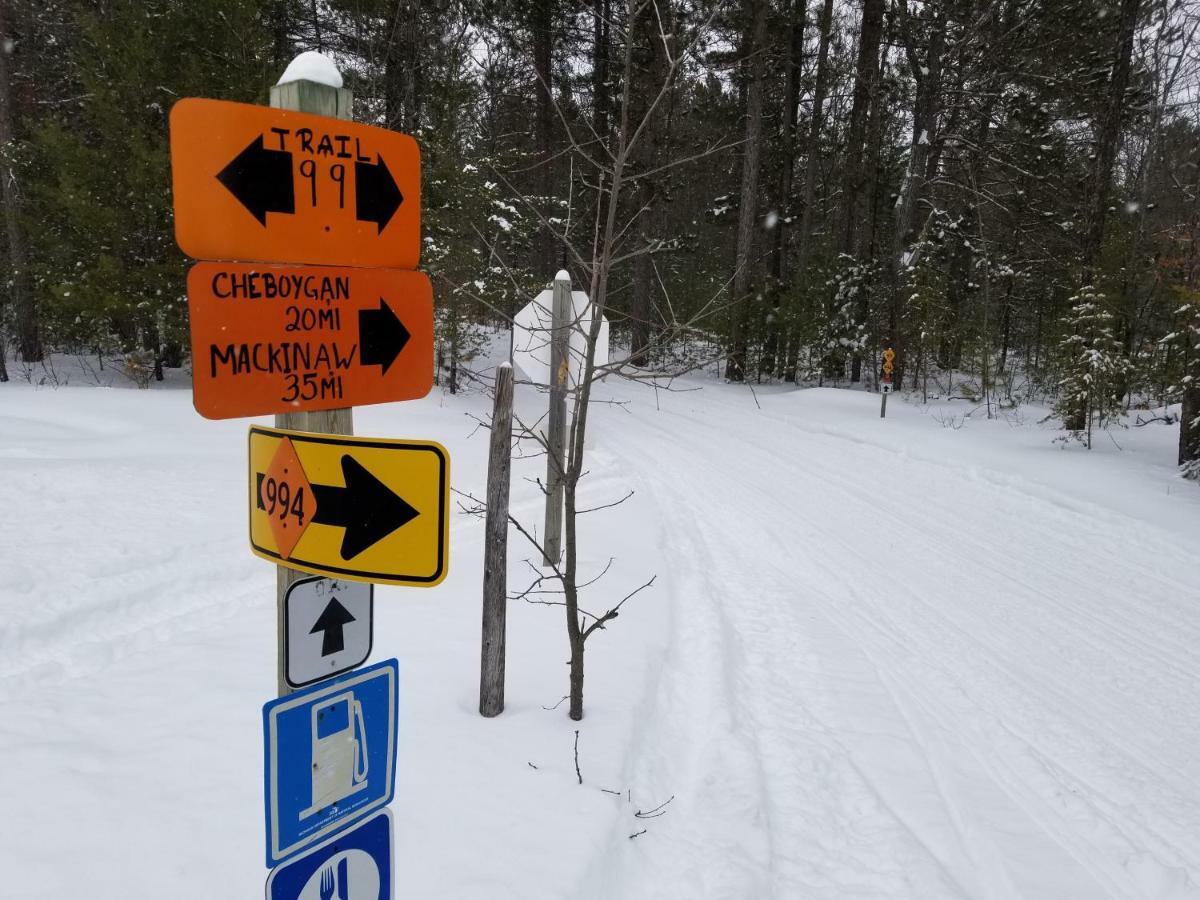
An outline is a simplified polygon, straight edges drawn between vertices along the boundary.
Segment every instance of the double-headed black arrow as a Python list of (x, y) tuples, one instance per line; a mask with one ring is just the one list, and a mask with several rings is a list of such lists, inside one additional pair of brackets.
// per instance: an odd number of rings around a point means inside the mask
[(293, 185), (292, 154), (287, 151), (265, 149), (261, 134), (220, 172), (216, 177), (265, 228), (267, 212), (292, 214), (296, 211)]
[[(310, 522), (345, 528), (340, 552), (343, 561), (351, 559), (417, 517), (420, 513), (373, 475), (348, 453), (341, 458), (341, 463), (345, 486), (312, 484), (312, 489), (316, 506)], [(262, 491), (265, 474), (259, 473), (257, 477), (257, 508), (265, 509)]]
[(345, 647), (343, 630), (344, 626), (357, 620), (338, 600), (333, 596), (308, 634), (322, 633), (322, 658), (342, 651)]
[(363, 365), (382, 365), (382, 374), (386, 374), (389, 368), (410, 339), (410, 333), (384, 300), (380, 297), (380, 305), (378, 309), (365, 309), (359, 311), (359, 336), (361, 351), (360, 359)]
[[(259, 135), (215, 177), (265, 228), (267, 212), (295, 214), (293, 159), (291, 151), (265, 149), (263, 136)], [(377, 155), (377, 162), (355, 161), (355, 216), (358, 221), (376, 223), (378, 233), (382, 232), (405, 200), (383, 157)]]

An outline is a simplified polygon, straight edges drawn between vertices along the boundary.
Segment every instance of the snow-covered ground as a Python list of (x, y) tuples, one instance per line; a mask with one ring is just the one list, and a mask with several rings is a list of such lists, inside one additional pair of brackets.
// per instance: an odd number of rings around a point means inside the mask
[[(882, 422), (875, 395), (840, 390), (740, 389), (697, 377), (666, 393), (615, 381), (593, 413), (594, 441), (585, 501), (600, 505), (635, 490), (627, 504), (582, 518), (585, 568), (613, 567), (583, 601), (603, 608), (656, 574), (658, 580), (589, 643), (585, 721), (572, 724), (558, 703), (567, 682), (561, 608), (512, 603), (509, 620), (507, 712), (494, 721), (477, 716), (482, 522), (465, 514), (453, 517), (450, 577), (436, 590), (378, 588), (374, 660), (399, 657), (401, 688), (395, 848), (398, 896), (420, 898), (1200, 898), (1200, 490), (1173, 473), (1175, 430), (1158, 424), (1102, 436), (1093, 452), (1056, 445), (1039, 409), (988, 422), (959, 402), (929, 410), (894, 397)], [(274, 569), (250, 554), (245, 533), (245, 422), (200, 420), (177, 379), (174, 389), (0, 386), (0, 799), (0, 897), (104, 899), (258, 897), (264, 884), (260, 705), (273, 695), (275, 664)], [(356, 409), (358, 434), (439, 440), (451, 450), (454, 487), (482, 494), (488, 438), (471, 417), (489, 413), (485, 396), (433, 394), (424, 401)], [(517, 461), (513, 512), (540, 525), (539, 460)], [(531, 553), (512, 532), (510, 585), (524, 585)], [(532, 418), (543, 397), (519, 387), (517, 408)], [(577, 727), (582, 787), (572, 754)]]

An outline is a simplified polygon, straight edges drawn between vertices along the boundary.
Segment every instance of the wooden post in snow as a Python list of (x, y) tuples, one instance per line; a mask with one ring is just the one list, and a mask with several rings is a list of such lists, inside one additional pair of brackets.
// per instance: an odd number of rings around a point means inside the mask
[(480, 689), (479, 712), (486, 717), (494, 717), (504, 710), (506, 615), (507, 591), (506, 576), (511, 454), (511, 432), (513, 389), (513, 371), (511, 363), (505, 362), (496, 370), (494, 410), (491, 427), (487, 490), (483, 592)]
[(563, 510), (563, 483), (566, 418), (567, 379), (569, 370), (569, 342), (573, 316), (571, 283), (568, 273), (560, 270), (553, 283), (550, 371), (550, 398), (547, 443), (547, 468), (545, 525), (543, 539), (544, 567), (556, 565), (560, 559)]
[[(350, 90), (306, 80), (299, 80), (273, 86), (270, 92), (270, 107), (316, 114), (347, 120), (351, 118), (352, 94)], [(352, 410), (348, 408), (278, 414), (275, 418), (275, 427), (327, 434), (353, 434)], [(277, 671), (278, 693), (281, 697), (293, 691), (286, 681), (285, 660), (286, 625), (284, 599), (289, 586), (308, 574), (283, 566), (277, 566)]]
[(888, 393), (892, 390), (895, 352), (892, 348), (888, 348), (883, 351), (883, 364), (882, 368), (883, 374), (880, 385), (882, 397), (881, 402), (881, 418), (885, 418)]

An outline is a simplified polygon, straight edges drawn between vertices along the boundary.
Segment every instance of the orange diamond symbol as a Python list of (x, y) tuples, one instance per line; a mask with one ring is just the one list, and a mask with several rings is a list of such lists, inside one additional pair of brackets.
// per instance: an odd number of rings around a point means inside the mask
[(281, 557), (287, 560), (316, 513), (316, 500), (312, 488), (290, 440), (283, 438), (267, 470), (259, 482), (257, 504), (267, 515)]

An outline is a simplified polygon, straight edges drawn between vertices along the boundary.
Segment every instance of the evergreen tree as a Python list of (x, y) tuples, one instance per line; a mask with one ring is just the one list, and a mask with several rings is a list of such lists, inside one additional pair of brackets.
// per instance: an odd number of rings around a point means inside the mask
[(1191, 301), (1178, 309), (1177, 314), (1182, 321), (1179, 329), (1164, 339), (1171, 347), (1178, 362), (1178, 382), (1169, 388), (1169, 398), (1181, 403), (1179, 450), (1178, 461), (1184, 477), (1200, 480), (1200, 296), (1193, 296)]
[(1113, 331), (1113, 316), (1103, 308), (1103, 300), (1093, 285), (1086, 285), (1072, 299), (1072, 310), (1068, 323), (1069, 333), (1061, 343), (1063, 377), (1059, 383), (1060, 391), (1056, 409), (1070, 438), (1079, 439), (1091, 450), (1093, 422), (1102, 427), (1121, 413), (1122, 394), (1120, 388), (1129, 369), (1129, 364)]
[(74, 20), (76, 80), (88, 101), (47, 118), (33, 135), (24, 162), (32, 198), (27, 212), (36, 285), (46, 311), (44, 321), (52, 340), (62, 349), (124, 353), (132, 377), (141, 381), (149, 371), (161, 379), (162, 364), (181, 365), (186, 342), (185, 262), (173, 238), (167, 115), (178, 97), (193, 95), (262, 102), (277, 73), (271, 66), (272, 42), (259, 2), (233, 0), (216, 5), (188, 0), (116, 0), (95, 10), (80, 10)]
[(838, 257), (838, 269), (826, 285), (832, 292), (832, 297), (824, 312), (815, 358), (821, 370), (817, 373), (818, 379), (832, 378), (836, 382), (846, 376), (846, 362), (859, 356), (868, 344), (866, 323), (858, 318), (860, 310), (868, 306), (871, 286), (875, 273), (873, 266), (857, 261), (847, 253)]
[(945, 320), (946, 304), (946, 279), (941, 258), (941, 245), (925, 232), (910, 250), (910, 259), (914, 260), (901, 273), (902, 318), (905, 330), (909, 337), (909, 364), (912, 370), (914, 388), (919, 377), (924, 401), (928, 399), (928, 369), (933, 351), (939, 344), (938, 324)]

